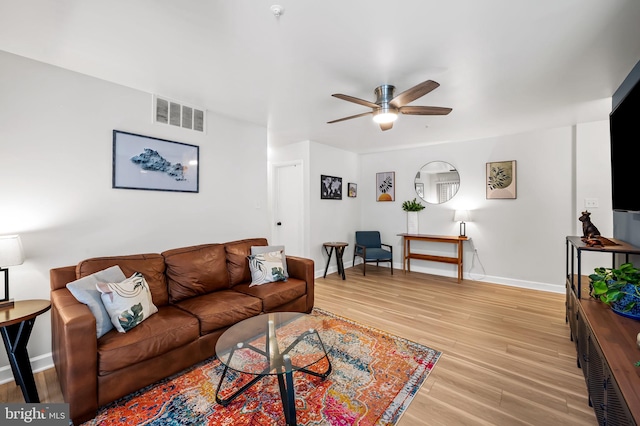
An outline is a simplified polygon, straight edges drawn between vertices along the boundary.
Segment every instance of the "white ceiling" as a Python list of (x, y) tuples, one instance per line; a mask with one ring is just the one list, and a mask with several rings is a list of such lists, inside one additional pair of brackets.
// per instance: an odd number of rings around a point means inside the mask
[[(366, 152), (438, 142), (480, 138), (604, 119), (610, 111), (610, 97), (640, 57), (640, 1), (636, 0), (227, 0), (0, 0), (0, 49), (141, 90), (268, 127), (271, 147), (309, 139), (355, 152)], [(395, 84), (398, 93), (430, 78), (442, 86), (410, 104), (453, 107), (449, 116), (400, 116), (393, 129), (382, 133), (369, 116), (332, 124), (327, 121), (368, 111), (366, 107), (330, 97), (335, 92), (375, 101), (374, 88), (382, 84)], [(281, 4), (285, 13), (277, 19), (270, 10), (272, 4)]]

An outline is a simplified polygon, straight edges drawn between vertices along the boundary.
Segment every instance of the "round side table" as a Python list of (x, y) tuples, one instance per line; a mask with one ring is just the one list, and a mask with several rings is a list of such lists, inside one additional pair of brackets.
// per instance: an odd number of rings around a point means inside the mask
[(338, 269), (338, 273), (341, 275), (343, 280), (346, 280), (343, 262), (343, 254), (345, 249), (348, 245), (348, 243), (342, 242), (324, 242), (323, 245), (324, 249), (328, 256), (324, 274), (324, 279), (326, 276), (332, 254), (335, 249), (336, 256), (336, 260)]
[(2, 336), (12, 370), (16, 382), (21, 388), (26, 403), (40, 403), (27, 349), (27, 345), (36, 317), (50, 309), (51, 305), (49, 300), (20, 300), (14, 302), (13, 306), (0, 309), (0, 332)]

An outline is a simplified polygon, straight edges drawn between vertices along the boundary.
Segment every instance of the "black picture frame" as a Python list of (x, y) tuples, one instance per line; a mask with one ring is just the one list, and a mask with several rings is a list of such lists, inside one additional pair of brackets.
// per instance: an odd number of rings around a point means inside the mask
[(348, 183), (348, 197), (354, 198), (357, 197), (357, 184), (355, 183)]
[(112, 188), (180, 192), (199, 192), (199, 146), (121, 131), (113, 130)]
[(337, 177), (325, 175), (321, 175), (320, 188), (321, 199), (342, 200), (342, 177)]

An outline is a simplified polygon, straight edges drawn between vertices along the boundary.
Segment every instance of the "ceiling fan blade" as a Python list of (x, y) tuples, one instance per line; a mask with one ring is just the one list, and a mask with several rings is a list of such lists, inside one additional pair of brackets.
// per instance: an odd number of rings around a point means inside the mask
[(347, 120), (360, 117), (367, 115), (369, 115), (373, 113), (373, 111), (368, 112), (350, 116), (339, 119), (327, 122), (327, 124), (330, 124)]
[(389, 122), (391, 123), (380, 123), (380, 127), (382, 131), (390, 130), (393, 126), (393, 122)]
[(431, 80), (427, 80), (401, 93), (393, 98), (390, 102), (391, 105), (397, 108), (403, 107), (405, 105), (425, 95), (438, 87), (439, 87), (439, 83)]
[(452, 110), (452, 108), (443, 107), (423, 106), (406, 106), (399, 108), (401, 114), (415, 115), (445, 115), (449, 114)]
[(372, 108), (379, 108), (379, 105), (375, 104), (375, 103), (358, 98), (352, 96), (341, 94), (335, 94), (331, 95), (333, 96), (340, 99), (358, 104)]

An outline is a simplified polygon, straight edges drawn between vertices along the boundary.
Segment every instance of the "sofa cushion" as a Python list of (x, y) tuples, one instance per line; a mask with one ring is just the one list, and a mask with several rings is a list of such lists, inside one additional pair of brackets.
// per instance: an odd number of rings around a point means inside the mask
[(165, 260), (167, 277), (170, 299), (173, 303), (195, 296), (229, 288), (229, 277), (227, 269), (225, 247), (221, 244), (208, 244), (169, 250), (161, 253)]
[(198, 320), (191, 315), (175, 307), (167, 305), (159, 308), (157, 313), (125, 334), (113, 330), (103, 336), (98, 342), (98, 369), (101, 376), (117, 370), (166, 353), (174, 349), (185, 345), (199, 338), (199, 327)]
[(301, 296), (305, 295), (307, 286), (305, 281), (295, 278), (290, 278), (285, 282), (277, 282), (256, 286), (252, 286), (248, 283), (240, 284), (233, 287), (233, 291), (239, 292), (262, 299), (263, 308), (263, 312), (271, 311), (280, 306), (296, 299)]
[(183, 309), (198, 318), (200, 322), (201, 334), (204, 335), (224, 327), (228, 327), (238, 322), (259, 314), (262, 312), (262, 301), (257, 298), (231, 290), (223, 290), (189, 299), (184, 300), (176, 304), (179, 308)]
[(224, 244), (226, 252), (227, 264), (231, 286), (242, 283), (251, 281), (251, 274), (247, 258), (251, 253), (251, 246), (264, 246), (268, 245), (266, 238), (254, 238), (229, 242)]
[(117, 264), (126, 276), (130, 276), (137, 272), (142, 273), (148, 283), (152, 296), (153, 304), (159, 307), (168, 304), (169, 299), (165, 274), (165, 264), (164, 257), (159, 254), (136, 254), (138, 255), (117, 256), (93, 258), (82, 261), (76, 267), (76, 277), (80, 278), (108, 268)]
[(101, 294), (101, 299), (112, 323), (119, 332), (124, 333), (137, 326), (159, 310), (151, 301), (151, 295), (146, 281), (144, 277), (141, 273), (137, 272), (130, 277), (119, 282), (97, 283), (96, 287)]
[(76, 299), (80, 302), (87, 305), (96, 319), (96, 337), (100, 338), (109, 331), (113, 329), (113, 325), (101, 299), (101, 293), (96, 289), (96, 284), (102, 282), (119, 282), (126, 278), (121, 269), (116, 265), (66, 284), (66, 286)]

